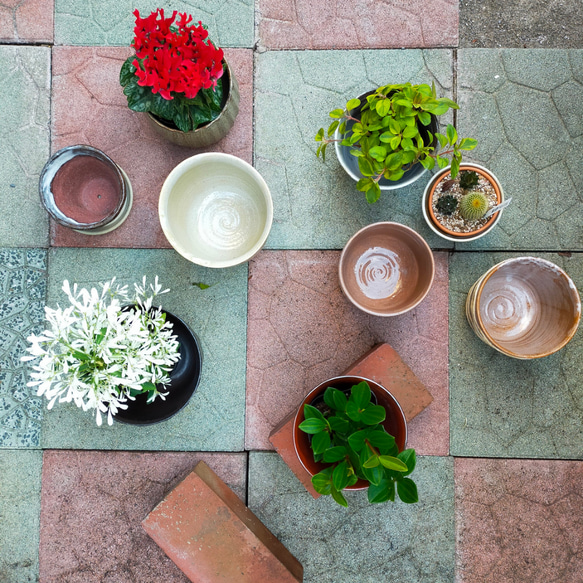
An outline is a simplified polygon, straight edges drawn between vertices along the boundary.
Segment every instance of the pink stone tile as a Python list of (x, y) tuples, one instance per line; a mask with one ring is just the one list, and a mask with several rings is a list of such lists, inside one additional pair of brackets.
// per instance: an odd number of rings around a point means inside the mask
[(250, 263), (247, 360), (246, 449), (273, 449), (268, 439), (272, 429), (299, 404), (309, 390), (327, 378), (340, 374), (374, 345), (385, 341), (392, 346), (434, 397), (433, 403), (409, 423), (409, 445), (423, 455), (447, 455), (449, 451), (448, 356), (448, 266), (446, 253), (435, 253), (436, 273), (434, 285), (427, 297), (413, 312), (394, 318), (373, 317), (355, 308), (343, 295), (338, 282), (337, 267), (340, 253), (336, 251), (262, 251)]
[(464, 583), (581, 583), (583, 571), (583, 462), (572, 461), (479, 459), (457, 458), (455, 462), (457, 565), (457, 583)]
[[(99, 237), (82, 235), (52, 222), (51, 239), (53, 246), (93, 247), (165, 248), (170, 246), (163, 234), (158, 219), (158, 197), (165, 178), (178, 163), (200, 151), (176, 146), (157, 136), (149, 126), (144, 114), (132, 112), (127, 106), (127, 101), (119, 84), (119, 71), (124, 60), (132, 53), (127, 47), (55, 47), (53, 53), (53, 69), (52, 152), (72, 144), (89, 144), (102, 150), (121, 166), (128, 175), (134, 192), (134, 205), (126, 222), (114, 232)], [(227, 152), (252, 163), (252, 99), (253, 57), (251, 49), (226, 49), (225, 54), (237, 78), (240, 88), (240, 110), (234, 126), (223, 140), (205, 150)]]
[(154, 453), (46, 451), (43, 460), (39, 562), (40, 580), (44, 583), (124, 583), (134, 581), (142, 583), (187, 583), (188, 579), (147, 535), (140, 523), (156, 505), (203, 459), (244, 500), (246, 473), (246, 456), (242, 454)]
[(0, 41), (19, 42), (53, 42), (53, 24), (54, 0), (0, 0)]
[(259, 0), (258, 30), (261, 44), (269, 49), (316, 49), (429, 47), (458, 46), (458, 0), (410, 0), (406, 3), (399, 0), (331, 0), (324, 2), (314, 2), (310, 0)]

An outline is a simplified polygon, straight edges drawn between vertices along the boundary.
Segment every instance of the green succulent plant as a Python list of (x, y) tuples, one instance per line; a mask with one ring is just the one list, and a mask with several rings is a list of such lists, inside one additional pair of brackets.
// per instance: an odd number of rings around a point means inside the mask
[[(362, 102), (359, 98), (350, 99), (344, 108), (335, 109), (328, 114), (333, 120), (326, 133), (323, 127), (318, 130), (315, 139), (319, 144), (316, 154), (324, 159), (328, 144), (339, 141), (343, 146), (351, 147), (350, 153), (358, 158), (359, 170), (363, 177), (355, 184), (358, 190), (364, 192), (369, 203), (377, 202), (381, 194), (379, 182), (382, 177), (393, 182), (399, 180), (410, 167), (419, 162), (429, 171), (436, 165), (444, 169), (449, 163), (447, 156), (451, 155), (451, 174), (454, 179), (458, 175), (463, 150), (472, 150), (477, 144), (476, 139), (466, 138), (459, 140), (457, 132), (453, 125), (448, 124), (445, 135), (438, 133), (433, 134), (426, 128), (431, 125), (432, 116), (444, 115), (449, 109), (459, 109), (458, 104), (448, 98), (436, 98), (435, 85), (405, 83), (384, 85), (378, 88)], [(436, 137), (443, 152), (438, 152), (434, 143)], [(341, 139), (332, 137), (337, 128)]]
[(442, 214), (447, 216), (452, 215), (455, 211), (458, 205), (458, 199), (451, 195), (444, 195), (439, 198), (436, 204), (437, 210)]
[(461, 171), (460, 174), (459, 185), (463, 190), (467, 190), (477, 185), (479, 180), (479, 176), (476, 172), (472, 171)]
[(372, 504), (395, 500), (395, 491), (403, 502), (414, 503), (418, 501), (417, 489), (413, 480), (406, 477), (414, 470), (416, 462), (415, 450), (409, 449), (399, 452), (394, 437), (387, 432), (382, 424), (387, 413), (383, 406), (371, 403), (371, 391), (367, 382), (363, 381), (352, 387), (348, 399), (344, 392), (329, 386), (324, 393), (325, 412), (309, 404), (304, 405), (304, 421), (298, 426), (302, 431), (312, 435), (311, 446), (315, 461), (330, 464), (325, 469), (312, 477), (312, 484), (317, 492), (323, 495), (331, 495), (339, 505), (348, 506), (347, 501), (342, 493), (343, 489), (356, 483), (359, 478), (369, 482), (368, 499)]
[(478, 191), (471, 191), (460, 199), (460, 213), (463, 218), (467, 220), (477, 220), (483, 217), (486, 213), (488, 209), (488, 199), (484, 194)]

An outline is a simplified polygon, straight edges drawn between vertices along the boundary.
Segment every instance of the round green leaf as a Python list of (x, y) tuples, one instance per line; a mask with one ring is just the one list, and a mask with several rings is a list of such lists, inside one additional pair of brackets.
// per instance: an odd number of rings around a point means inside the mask
[(357, 405), (354, 401), (351, 400), (347, 402), (346, 413), (351, 420), (355, 421), (359, 421), (361, 418), (361, 414)]
[[(373, 431), (368, 434), (368, 441), (375, 447), (379, 449), (384, 454), (386, 450), (390, 450), (395, 444), (395, 438), (391, 435), (384, 431), (379, 430), (377, 431)], [(406, 463), (404, 459), (402, 460)]]
[(386, 412), (384, 407), (380, 405), (373, 405), (369, 404), (361, 413), (361, 420), (364, 424), (369, 425), (375, 425), (384, 421), (386, 416)]
[(404, 478), (404, 479), (397, 481), (397, 490), (399, 497), (403, 502), (408, 503), (414, 503), (418, 502), (418, 493), (416, 485), (410, 478)]
[(346, 420), (336, 416), (328, 418), (328, 422), (332, 430), (337, 433), (344, 434), (349, 431), (349, 422)]
[(329, 448), (325, 451), (323, 457), (323, 461), (327, 463), (334, 463), (339, 461), (343, 459), (347, 454), (347, 449), (343, 446), (337, 446)]
[(358, 98), (354, 98), (349, 100), (346, 105), (346, 109), (349, 111), (357, 108), (360, 106), (361, 102)]
[(342, 109), (336, 109), (332, 111), (331, 111), (329, 115), (331, 118), (338, 119), (343, 117), (344, 115), (344, 110)]
[(331, 492), (332, 483), (331, 478), (331, 468), (329, 473), (328, 468), (327, 469), (313, 476), (311, 480), (313, 486), (316, 491), (317, 492), (323, 495), (329, 495)]
[(348, 438), (348, 442), (350, 446), (354, 451), (358, 452), (362, 450), (365, 445), (365, 441), (367, 437), (367, 430), (361, 430), (351, 434)]

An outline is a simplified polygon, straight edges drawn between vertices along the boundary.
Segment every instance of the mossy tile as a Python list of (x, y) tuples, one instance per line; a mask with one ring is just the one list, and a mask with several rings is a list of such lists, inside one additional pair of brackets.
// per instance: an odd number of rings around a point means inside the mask
[[(475, 281), (492, 266), (518, 254), (498, 253), (455, 253), (450, 262), (449, 350), (450, 360), (450, 426), (451, 452), (454, 456), (580, 459), (583, 454), (583, 332), (579, 330), (571, 342), (559, 352), (547, 357), (530, 361), (513, 359), (496, 351), (477, 338), (466, 320), (465, 303), (468, 291)], [(570, 275), (581, 292), (583, 288), (583, 254), (564, 255), (536, 253), (536, 257), (542, 257), (560, 266)]]
[[(64, 279), (89, 287), (116, 276), (120, 283), (140, 282), (145, 274), (151, 282), (157, 274), (162, 285), (172, 291), (160, 298), (160, 304), (184, 320), (196, 334), (202, 346), (203, 357), (202, 376), (198, 388), (186, 407), (171, 419), (151, 426), (129, 426), (116, 422), (111, 426), (97, 427), (92, 413), (85, 413), (71, 404), (58, 404), (43, 416), (43, 448), (212, 451), (238, 451), (243, 449), (245, 393), (247, 271), (247, 265), (221, 270), (212, 270), (198, 267), (184, 259), (172, 250), (142, 250), (54, 249), (50, 254), (48, 305), (64, 304), (66, 300), (61, 288)], [(211, 286), (204, 290), (196, 286), (197, 281)]]

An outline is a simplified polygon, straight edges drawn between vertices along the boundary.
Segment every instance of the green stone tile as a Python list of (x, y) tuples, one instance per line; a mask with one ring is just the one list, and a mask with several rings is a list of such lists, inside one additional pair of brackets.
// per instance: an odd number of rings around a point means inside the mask
[(34, 395), (34, 391), (27, 387), (29, 367), (19, 360), (26, 354), (27, 337), (42, 330), (46, 292), (46, 249), (0, 249), (0, 448), (38, 447), (40, 443), (40, 433), (42, 414), (42, 400)]
[(109, 0), (55, 0), (55, 43), (65, 45), (129, 45), (133, 37), (133, 30), (135, 23), (134, 10), (138, 9), (143, 18), (157, 8), (163, 8), (168, 16), (174, 10), (191, 14), (195, 22), (200, 20), (208, 28), (210, 37), (216, 45), (223, 47), (241, 47), (252, 48), (254, 41), (254, 0), (178, 0), (174, 2), (155, 0), (142, 0), (117, 2)]
[(458, 54), (458, 130), (464, 135), (470, 135), (478, 139), (478, 146), (471, 154), (472, 158), (490, 168), (500, 179), (507, 197), (512, 197), (513, 201), (504, 214), (495, 232), (475, 242), (458, 246), (466, 249), (515, 250), (533, 249), (545, 251), (583, 249), (583, 233), (578, 218), (583, 214), (583, 147), (583, 95), (582, 74), (583, 50), (459, 49)]
[[(450, 262), (449, 353), (450, 359), (450, 453), (455, 456), (580, 459), (583, 455), (583, 332), (580, 328), (574, 338), (568, 345), (554, 355), (530, 361), (513, 359), (498, 352), (478, 339), (468, 324), (465, 314), (465, 303), (468, 291), (475, 281), (492, 266), (510, 257), (519, 256), (515, 253), (455, 253)], [(569, 256), (537, 253), (532, 255), (545, 258), (560, 266), (570, 275), (581, 292), (583, 288), (583, 254)]]
[[(185, 408), (169, 420), (154, 425), (138, 427), (116, 423), (97, 427), (93, 416), (78, 409), (72, 404), (59, 404), (44, 414), (42, 440), (42, 448), (213, 451), (239, 451), (243, 449), (244, 429), (246, 340), (247, 265), (221, 270), (204, 269), (188, 262), (172, 250), (70, 249), (53, 249), (49, 256), (48, 306), (65, 305), (66, 299), (61, 289), (63, 279), (86, 286), (92, 286), (116, 276), (118, 281), (130, 284), (141, 281), (144, 274), (151, 282), (157, 274), (163, 286), (172, 291), (161, 298), (161, 305), (183, 319), (199, 338), (203, 353), (202, 377), (198, 389)], [(192, 284), (202, 281), (212, 287), (203, 291)]]
[(49, 156), (50, 49), (45, 47), (0, 46), (0, 76), (3, 82), (3, 97), (0, 109), (0, 152), (2, 159), (0, 172), (0, 247), (48, 247), (48, 216), (41, 204), (38, 192), (38, 176)]
[(452, 95), (452, 55), (450, 50), (391, 50), (369, 51), (346, 51), (278, 51), (259, 54), (256, 61), (255, 128), (255, 165), (265, 178), (271, 190), (274, 201), (274, 222), (266, 247), (274, 249), (342, 248), (352, 234), (364, 226), (373, 222), (388, 220), (404, 223), (418, 230), (433, 247), (452, 247), (449, 243), (433, 234), (424, 222), (421, 210), (421, 195), (430, 175), (420, 179), (411, 187), (383, 193), (379, 202), (369, 206), (363, 193), (356, 191), (355, 182), (341, 169), (332, 146), (328, 148), (326, 163), (315, 157), (316, 145), (314, 136), (319, 128), (329, 124), (328, 112), (345, 104), (348, 99), (383, 84), (394, 82), (435, 82), (440, 96)]
[(277, 454), (252, 452), (250, 456), (249, 477), (249, 507), (304, 566), (304, 583), (334, 583), (343, 582), (376, 583), (388, 581), (414, 581), (418, 583), (449, 583), (454, 580), (454, 499), (452, 458), (436, 457), (419, 457), (414, 475), (420, 495), (420, 502), (411, 506), (402, 503), (374, 505), (368, 503), (365, 492), (347, 494), (349, 508), (339, 507), (329, 496), (313, 500)]
[(25, 451), (5, 450), (0, 452), (0, 581), (8, 583), (34, 583), (38, 581), (38, 558), (42, 451)]

